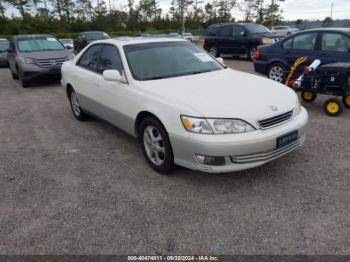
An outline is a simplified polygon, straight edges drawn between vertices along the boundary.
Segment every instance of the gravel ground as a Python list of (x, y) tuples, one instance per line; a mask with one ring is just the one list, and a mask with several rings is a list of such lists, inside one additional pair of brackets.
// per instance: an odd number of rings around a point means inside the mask
[[(138, 145), (131, 137), (109, 124), (96, 120), (80, 123), (73, 118), (63, 89), (56, 83), (48, 83), (26, 89), (22, 89), (18, 80), (12, 80), (8, 69), (0, 69), (0, 254), (243, 254), (350, 254), (350, 110), (337, 118), (327, 117), (322, 111), (323, 96), (313, 104), (306, 106), (310, 114), (309, 136), (305, 146), (297, 151), (264, 166), (243, 172), (211, 175), (180, 168), (171, 176), (162, 176), (151, 170), (145, 162)], [(236, 69), (252, 72), (252, 64), (242, 59), (226, 59), (226, 64)]]

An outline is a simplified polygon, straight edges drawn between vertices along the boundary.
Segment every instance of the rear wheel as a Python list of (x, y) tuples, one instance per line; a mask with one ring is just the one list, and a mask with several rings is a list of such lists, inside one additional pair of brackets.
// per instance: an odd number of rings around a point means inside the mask
[(346, 96), (343, 96), (343, 100), (342, 98), (343, 103), (346, 108), (350, 109), (350, 95)]
[(161, 122), (157, 118), (150, 116), (148, 116), (141, 121), (140, 128), (139, 132), (142, 151), (146, 160), (151, 167), (156, 171), (162, 174), (168, 174), (175, 169), (174, 158), (170, 140), (166, 131)]
[(270, 79), (280, 83), (282, 83), (284, 80), (286, 72), (286, 70), (285, 66), (279, 63), (275, 63), (270, 66), (268, 70), (268, 76)]
[(209, 50), (209, 52), (212, 56), (217, 57), (221, 56), (220, 55), (220, 53), (216, 45), (212, 45)]
[(324, 110), (327, 115), (335, 117), (339, 116), (343, 111), (343, 106), (340, 100), (335, 98), (331, 98), (326, 101), (324, 105)]
[(256, 57), (257, 47), (251, 47), (248, 52), (248, 57), (251, 61), (255, 61), (256, 59)]
[(89, 117), (88, 115), (83, 112), (81, 107), (80, 106), (76, 92), (72, 89), (71, 88), (69, 95), (70, 104), (72, 112), (75, 118), (80, 121), (84, 121), (88, 119)]
[(317, 94), (313, 92), (307, 91), (302, 91), (301, 96), (301, 97), (303, 100), (304, 101), (308, 103), (310, 103), (314, 101), (315, 101), (316, 97), (317, 99)]

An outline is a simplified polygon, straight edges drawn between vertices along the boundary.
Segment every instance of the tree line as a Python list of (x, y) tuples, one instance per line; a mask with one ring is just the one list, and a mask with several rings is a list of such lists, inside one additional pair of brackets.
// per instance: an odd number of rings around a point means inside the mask
[[(77, 32), (92, 30), (100, 30), (108, 32), (162, 32), (179, 31), (183, 25), (187, 31), (200, 32), (209, 25), (215, 23), (235, 21), (235, 17), (232, 16), (231, 11), (236, 10), (242, 12), (244, 22), (255, 22), (267, 25), (280, 24), (282, 20), (282, 14), (280, 10), (280, 2), (285, 0), (213, 0), (208, 2), (203, 0), (171, 0), (171, 6), (168, 12), (164, 12), (160, 7), (160, 2), (165, 0), (141, 0), (137, 3), (133, 0), (128, 0), (118, 8), (114, 8), (110, 0), (0, 0), (0, 34), (5, 35), (28, 33), (54, 33)], [(5, 16), (5, 11), (8, 8), (16, 9), (20, 16)]]

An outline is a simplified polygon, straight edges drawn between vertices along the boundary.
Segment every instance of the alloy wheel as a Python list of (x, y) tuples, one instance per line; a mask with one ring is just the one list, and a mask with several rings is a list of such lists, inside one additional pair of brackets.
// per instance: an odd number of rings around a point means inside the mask
[(163, 139), (160, 132), (155, 126), (149, 125), (144, 129), (143, 140), (145, 150), (148, 157), (150, 161), (154, 164), (158, 166), (160, 166), (164, 163), (165, 159), (165, 147)]
[(279, 65), (274, 65), (276, 66), (272, 66), (269, 71), (269, 78), (275, 81), (282, 83), (284, 78), (285, 70)]

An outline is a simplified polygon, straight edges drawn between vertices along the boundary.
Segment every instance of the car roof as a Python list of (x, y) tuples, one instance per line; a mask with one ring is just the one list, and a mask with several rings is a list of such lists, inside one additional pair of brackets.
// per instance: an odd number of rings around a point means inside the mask
[(86, 32), (82, 32), (79, 34), (83, 34), (96, 33), (101, 33), (108, 34), (106, 32), (102, 31), (84, 31)]
[(16, 35), (13, 37), (14, 39), (23, 38), (29, 38), (42, 37), (46, 37), (55, 38), (54, 36), (47, 34), (24, 34), (22, 35)]
[(136, 44), (154, 43), (169, 42), (188, 42), (187, 40), (179, 38), (165, 37), (117, 37), (119, 38), (114, 38), (102, 40), (95, 41), (92, 43), (110, 43), (123, 46), (125, 45)]
[(315, 29), (304, 30), (299, 33), (306, 32), (319, 32), (328, 31), (333, 32), (331, 31), (337, 32), (341, 32), (350, 33), (350, 28), (317, 28)]
[(9, 41), (5, 38), (0, 38), (0, 41)]
[(225, 23), (219, 23), (210, 25), (209, 27), (214, 27), (228, 25), (239, 25), (243, 26), (248, 25), (259, 25), (261, 24), (251, 23), (238, 23), (232, 22), (229, 22)]

